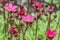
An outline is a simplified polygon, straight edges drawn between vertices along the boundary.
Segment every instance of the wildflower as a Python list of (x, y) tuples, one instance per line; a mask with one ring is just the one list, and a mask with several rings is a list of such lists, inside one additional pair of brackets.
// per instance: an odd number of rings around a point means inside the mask
[(35, 17), (31, 16), (29, 14), (26, 16), (22, 16), (22, 20), (26, 22), (33, 22), (34, 18)]
[(42, 8), (42, 4), (40, 2), (36, 2), (35, 5), (34, 5), (36, 10), (40, 10), (38, 9)]
[(24, 15), (26, 11), (25, 9), (21, 9), (19, 12), (20, 15)]
[(33, 4), (35, 0), (31, 0), (31, 4)]
[(8, 3), (8, 5), (4, 6), (4, 10), (5, 9), (9, 12), (13, 12), (17, 11), (18, 6), (17, 8), (17, 6), (12, 4), (13, 3)]
[(54, 6), (50, 6), (49, 9), (49, 11), (51, 14), (54, 10)]
[(4, 3), (7, 1), (5, 0), (0, 0), (3, 4)]
[(47, 36), (49, 39), (53, 39), (56, 35), (56, 30), (53, 30), (53, 31), (49, 29), (48, 31), (47, 29)]
[(10, 28), (10, 32), (13, 32), (14, 30), (14, 26), (11, 26)]

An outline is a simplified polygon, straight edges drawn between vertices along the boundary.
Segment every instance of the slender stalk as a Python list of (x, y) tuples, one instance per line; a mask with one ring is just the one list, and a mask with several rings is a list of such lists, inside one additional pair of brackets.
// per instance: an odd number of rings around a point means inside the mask
[(29, 24), (27, 22), (27, 26), (23, 34), (23, 40), (26, 40), (25, 37), (26, 32), (29, 27)]
[(37, 40), (37, 36), (38, 24), (38, 16), (36, 19), (36, 31), (35, 40)]
[[(50, 20), (51, 14), (49, 14), (48, 21), (47, 29), (50, 29)], [(47, 30), (46, 29), (46, 31), (47, 31)]]
[[(7, 26), (5, 14), (5, 9), (3, 9), (4, 15), (3, 13), (4, 21), (4, 29), (3, 30), (5, 34), (5, 38), (6, 36), (6, 32)], [(6, 4), (2, 3), (3, 6), (6, 6), (4, 5)]]
[(60, 25), (59, 27), (60, 23), (60, 17), (59, 15), (57, 26), (55, 26), (59, 28), (58, 40), (60, 40)]
[(19, 36), (18, 40), (20, 40), (20, 30), (21, 30), (19, 26)]

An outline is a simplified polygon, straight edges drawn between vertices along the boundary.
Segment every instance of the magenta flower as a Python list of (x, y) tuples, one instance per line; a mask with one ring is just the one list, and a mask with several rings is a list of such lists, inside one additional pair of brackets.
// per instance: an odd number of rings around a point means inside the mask
[(35, 0), (31, 0), (31, 4), (33, 4)]
[(4, 3), (7, 1), (5, 0), (0, 0), (3, 4)]
[(33, 22), (34, 18), (35, 17), (31, 16), (29, 14), (26, 16), (22, 16), (22, 20), (26, 22), (31, 22), (29, 23)]
[(53, 31), (49, 29), (48, 31), (47, 29), (47, 36), (49, 39), (53, 39), (56, 35), (56, 30), (53, 30)]
[(38, 9), (42, 8), (42, 4), (40, 2), (36, 2), (34, 6), (35, 6), (36, 10), (40, 10)]
[(20, 15), (24, 15), (26, 11), (25, 9), (21, 9), (19, 13)]
[(10, 3), (7, 5), (3, 7), (9, 12), (13, 12), (17, 11), (18, 6), (14, 5), (11, 3)]
[(11, 26), (10, 28), (10, 32), (13, 32), (14, 30), (14, 26)]
[(51, 12), (51, 14), (54, 10), (54, 6), (50, 6), (49, 8), (49, 12)]

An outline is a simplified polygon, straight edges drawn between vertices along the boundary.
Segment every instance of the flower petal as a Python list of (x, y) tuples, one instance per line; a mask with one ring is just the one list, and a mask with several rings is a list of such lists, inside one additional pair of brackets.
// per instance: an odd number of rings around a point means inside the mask
[(8, 4), (9, 8), (13, 8), (13, 4), (11, 3)]
[(14, 6), (13, 9), (17, 9), (18, 7), (19, 6)]
[(7, 10), (10, 8), (7, 6), (2, 7), (5, 8)]

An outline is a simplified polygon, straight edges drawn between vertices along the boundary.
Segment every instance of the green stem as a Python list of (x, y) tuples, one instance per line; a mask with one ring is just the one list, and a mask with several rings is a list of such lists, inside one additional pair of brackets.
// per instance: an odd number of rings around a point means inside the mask
[(38, 25), (38, 16), (36, 19), (36, 31), (35, 40), (37, 39), (37, 35)]
[[(49, 14), (48, 21), (47, 29), (50, 29), (50, 21), (49, 23), (51, 15), (52, 14)], [(46, 29), (46, 31), (47, 31), (47, 30)]]
[[(4, 29), (3, 30), (5, 34), (5, 38), (6, 36), (6, 32), (7, 26), (5, 14), (5, 9), (3, 9), (4, 13), (3, 15), (4, 19)], [(4, 2), (2, 5), (5, 6)]]
[(29, 27), (29, 24), (27, 22), (27, 26), (23, 34), (23, 40), (26, 40), (25, 37), (26, 32)]
[(55, 26), (59, 28), (58, 40), (60, 40), (60, 25), (59, 27), (60, 23), (60, 17), (59, 15), (57, 26)]

